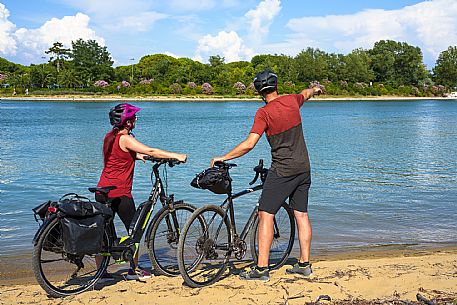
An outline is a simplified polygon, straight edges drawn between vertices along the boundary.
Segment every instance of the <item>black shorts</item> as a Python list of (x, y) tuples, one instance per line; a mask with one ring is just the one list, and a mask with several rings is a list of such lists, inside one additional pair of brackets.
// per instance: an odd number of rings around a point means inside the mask
[[(118, 214), (125, 227), (128, 232), (136, 210), (133, 198), (126, 196), (120, 196), (122, 197), (110, 198), (111, 202), (111, 207), (114, 213)], [(96, 201), (100, 202), (104, 202), (103, 196), (96, 194)]]
[(289, 204), (292, 209), (302, 212), (308, 212), (308, 194), (311, 183), (311, 176), (310, 172), (306, 172), (292, 176), (282, 177), (277, 175), (273, 170), (269, 170), (267, 178), (264, 184), (262, 193), (259, 200), (259, 210), (267, 212), (271, 214), (276, 214), (285, 200), (289, 197)]

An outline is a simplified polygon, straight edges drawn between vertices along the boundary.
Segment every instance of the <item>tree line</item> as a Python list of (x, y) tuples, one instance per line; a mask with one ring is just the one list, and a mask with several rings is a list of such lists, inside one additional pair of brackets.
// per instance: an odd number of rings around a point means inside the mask
[(251, 60), (226, 63), (224, 58), (218, 55), (210, 56), (209, 63), (205, 64), (188, 58), (176, 58), (162, 54), (147, 55), (131, 65), (114, 67), (112, 57), (106, 47), (102, 47), (94, 40), (78, 40), (72, 42), (71, 48), (66, 49), (61, 42), (56, 42), (45, 52), (49, 62), (36, 65), (24, 66), (10, 62), (0, 56), (0, 83), (3, 88), (0, 92), (7, 93), (14, 91), (19, 93), (27, 88), (34, 94), (56, 94), (77, 93), (94, 94), (197, 95), (250, 96), (255, 95), (252, 81), (256, 73), (267, 68), (277, 73), (280, 81), (278, 86), (281, 93), (300, 92), (303, 88), (317, 84), (324, 86), (327, 94), (339, 96), (365, 95), (441, 96), (457, 88), (457, 47), (451, 46), (440, 54), (432, 70), (427, 70), (421, 49), (403, 42), (388, 40), (382, 40), (375, 43), (372, 49), (356, 49), (346, 55), (326, 52), (315, 48), (306, 48), (295, 56), (283, 55), (256, 55)]

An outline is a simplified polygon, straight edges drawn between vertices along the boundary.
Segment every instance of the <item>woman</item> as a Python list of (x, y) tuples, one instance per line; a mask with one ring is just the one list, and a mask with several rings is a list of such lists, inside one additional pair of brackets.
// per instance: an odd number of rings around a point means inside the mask
[[(132, 220), (136, 210), (133, 198), (131, 193), (135, 164), (135, 160), (144, 160), (144, 156), (148, 155), (157, 158), (170, 158), (185, 162), (187, 158), (186, 154), (180, 154), (149, 147), (136, 140), (131, 132), (135, 128), (136, 120), (136, 113), (141, 109), (127, 103), (117, 104), (109, 113), (110, 122), (113, 127), (111, 131), (106, 134), (103, 145), (104, 167), (98, 185), (100, 187), (115, 186), (116, 188), (110, 191), (108, 195), (112, 203), (112, 208), (114, 212), (118, 214), (127, 230), (128, 231)], [(138, 269), (138, 251), (135, 257), (135, 270), (130, 269), (126, 279), (150, 278), (151, 274), (144, 270)], [(98, 193), (96, 197), (96, 201), (104, 201)], [(105, 274), (103, 278), (108, 279), (112, 278), (109, 274)]]

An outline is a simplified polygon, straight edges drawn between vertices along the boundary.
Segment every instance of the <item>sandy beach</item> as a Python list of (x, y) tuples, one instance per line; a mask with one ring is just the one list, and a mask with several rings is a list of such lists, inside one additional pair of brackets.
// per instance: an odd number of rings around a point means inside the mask
[[(272, 272), (270, 282), (248, 282), (240, 280), (236, 274), (241, 269), (232, 268), (222, 280), (211, 286), (198, 289), (193, 289), (185, 286), (181, 277), (172, 278), (160, 276), (155, 276), (144, 281), (127, 281), (122, 277), (127, 273), (125, 268), (115, 272), (115, 281), (97, 285), (95, 289), (78, 295), (56, 300), (47, 297), (43, 290), (38, 286), (28, 271), (17, 276), (17, 270), (3, 260), (0, 272), (0, 304), (134, 304), (301, 304), (428, 304), (416, 301), (418, 293), (426, 299), (437, 302), (429, 304), (457, 304), (457, 247), (429, 249), (404, 249), (352, 252), (317, 256), (313, 263), (314, 277), (309, 279), (287, 274), (285, 270), (288, 266)], [(27, 258), (23, 257), (15, 261), (28, 262)], [(331, 301), (322, 300), (323, 295), (330, 297)], [(26, 268), (25, 264), (18, 269)], [(321, 296), (320, 302), (315, 301)]]

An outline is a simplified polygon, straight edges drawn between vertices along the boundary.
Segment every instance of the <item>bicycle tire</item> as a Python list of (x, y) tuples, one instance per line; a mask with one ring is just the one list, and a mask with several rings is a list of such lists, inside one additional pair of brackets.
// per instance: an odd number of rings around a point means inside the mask
[[(278, 269), (285, 264), (292, 250), (295, 237), (295, 220), (293, 211), (287, 203), (283, 203), (279, 211), (275, 216), (279, 229), (284, 231), (283, 224), (287, 225), (286, 236), (287, 239), (281, 239), (274, 237), (270, 250), (269, 265), (270, 270)], [(257, 215), (251, 231), (250, 243), (251, 255), (255, 264), (257, 264), (258, 258), (258, 251), (257, 242), (259, 218)]]
[[(207, 205), (196, 210), (186, 222), (179, 240), (178, 249), (178, 264), (180, 273), (187, 285), (194, 288), (202, 287), (213, 284), (221, 278), (226, 270), (231, 256), (232, 240), (232, 234), (228, 219), (221, 207), (214, 205)], [(199, 222), (204, 221), (205, 227), (198, 237), (190, 231), (194, 226), (193, 225), (197, 218)], [(213, 268), (216, 274), (209, 276), (203, 272), (210, 270), (209, 264), (219, 258), (220, 251), (222, 260)], [(189, 264), (187, 259), (192, 249), (195, 249), (198, 257), (195, 259), (191, 259)], [(220, 246), (225, 244), (226, 249), (217, 248), (218, 244)], [(205, 280), (196, 279), (200, 274)], [(220, 236), (224, 243), (217, 242)], [(196, 237), (197, 241), (190, 240), (191, 237)], [(216, 233), (212, 234), (212, 229), (216, 229)], [(213, 220), (218, 217), (217, 221)]]
[[(79, 285), (79, 287), (72, 289), (68, 287), (73, 287), (71, 281), (76, 282), (75, 277), (78, 275), (73, 271), (74, 276), (69, 278), (62, 287), (56, 286), (55, 281), (58, 281), (54, 278), (61, 275), (66, 266), (75, 265), (69, 261), (70, 256), (63, 251), (63, 244), (55, 236), (50, 236), (53, 229), (58, 229), (60, 225), (59, 218), (56, 217), (48, 222), (42, 233), (34, 247), (32, 261), (32, 268), (36, 279), (38, 283), (50, 297), (64, 297), (81, 293), (90, 289), (94, 286), (106, 270), (107, 269), (110, 257), (108, 256), (102, 256), (103, 258), (99, 267), (95, 267), (96, 269), (93, 277), (90, 278), (85, 285)], [(43, 264), (47, 263), (51, 263), (54, 261), (62, 261), (56, 265), (57, 270), (51, 271), (49, 275), (44, 270)], [(60, 259), (51, 260), (53, 259), (43, 260), (42, 255), (53, 255), (57, 258), (60, 257)], [(50, 239), (56, 240), (54, 241), (55, 246), (50, 251), (49, 247)], [(105, 229), (104, 234), (104, 243), (108, 244), (109, 242), (107, 233)], [(46, 249), (42, 249), (46, 242), (47, 244)], [(85, 256), (79, 259), (83, 261)], [(65, 261), (69, 264), (64, 264)]]
[[(181, 211), (186, 211), (190, 213), (184, 218), (177, 214), (179, 229), (179, 233), (175, 232), (176, 228), (172, 222), (172, 232), (170, 232), (166, 220), (166, 216), (171, 215), (172, 211), (168, 207), (163, 207), (156, 215), (152, 223), (152, 228), (148, 236), (146, 236), (146, 243), (150, 260), (153, 267), (154, 271), (161, 275), (170, 276), (177, 276), (180, 274), (177, 260), (177, 252), (179, 236), (187, 220), (196, 209), (194, 206), (186, 203), (179, 203), (174, 205), (174, 212), (178, 214)], [(167, 240), (164, 247), (159, 248), (158, 244), (161, 243), (157, 240), (160, 233), (164, 233)], [(171, 251), (171, 255), (164, 255)], [(161, 225), (166, 225), (162, 230)]]

